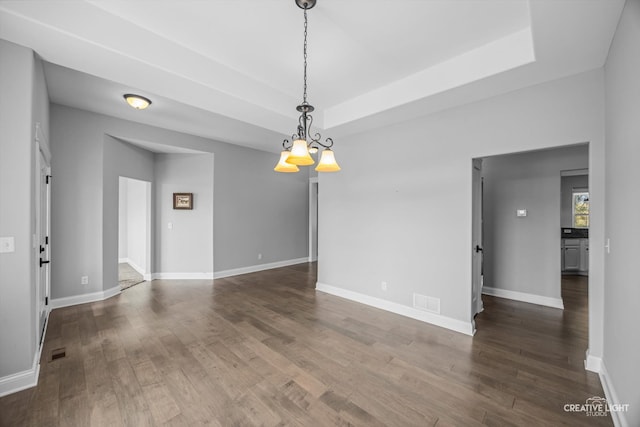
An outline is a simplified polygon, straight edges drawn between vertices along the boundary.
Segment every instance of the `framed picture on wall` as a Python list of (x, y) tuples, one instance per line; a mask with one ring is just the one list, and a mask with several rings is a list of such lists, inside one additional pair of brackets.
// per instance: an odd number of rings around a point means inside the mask
[(173, 209), (180, 209), (193, 210), (193, 193), (173, 193)]

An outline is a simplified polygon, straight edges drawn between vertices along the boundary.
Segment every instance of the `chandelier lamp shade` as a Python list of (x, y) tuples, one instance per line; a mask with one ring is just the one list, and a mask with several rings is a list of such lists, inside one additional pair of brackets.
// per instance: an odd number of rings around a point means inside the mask
[(298, 166), (294, 164), (287, 163), (286, 161), (290, 153), (289, 151), (285, 150), (281, 152), (280, 159), (274, 170), (278, 172), (291, 173), (298, 172), (299, 170)]
[(315, 6), (317, 0), (295, 0), (296, 4), (304, 11), (304, 77), (303, 102), (295, 108), (301, 113), (298, 120), (297, 130), (290, 139), (285, 139), (279, 161), (274, 169), (277, 172), (291, 173), (300, 171), (298, 166), (309, 166), (316, 163), (311, 154), (317, 154), (320, 147), (324, 148), (315, 170), (319, 172), (338, 172), (340, 168), (335, 159), (334, 153), (331, 149), (333, 142), (333, 138), (326, 138), (324, 142), (321, 141), (322, 136), (318, 133), (311, 135), (310, 129), (313, 122), (313, 117), (310, 113), (314, 112), (314, 107), (307, 102), (307, 30), (308, 26), (307, 11)]

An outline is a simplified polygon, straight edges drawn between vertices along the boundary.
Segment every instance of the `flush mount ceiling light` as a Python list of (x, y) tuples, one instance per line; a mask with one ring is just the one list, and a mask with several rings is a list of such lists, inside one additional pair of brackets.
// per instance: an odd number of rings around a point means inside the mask
[(131, 94), (124, 94), (124, 98), (130, 106), (136, 109), (141, 110), (146, 109), (152, 102), (147, 98), (139, 95)]
[(307, 11), (315, 6), (317, 0), (295, 0), (296, 4), (304, 11), (304, 77), (303, 102), (295, 108), (301, 113), (298, 121), (297, 132), (291, 136), (291, 141), (286, 138), (283, 142), (283, 150), (281, 153), (280, 159), (274, 170), (278, 172), (299, 172), (298, 166), (304, 166), (313, 165), (315, 162), (309, 153), (316, 154), (320, 146), (324, 148), (319, 162), (315, 170), (319, 172), (335, 172), (340, 170), (332, 150), (333, 142), (332, 138), (326, 138), (324, 143), (320, 141), (321, 136), (318, 132), (313, 136), (309, 136), (313, 118), (310, 113), (314, 111), (314, 107), (307, 102), (307, 30), (308, 24), (307, 15)]

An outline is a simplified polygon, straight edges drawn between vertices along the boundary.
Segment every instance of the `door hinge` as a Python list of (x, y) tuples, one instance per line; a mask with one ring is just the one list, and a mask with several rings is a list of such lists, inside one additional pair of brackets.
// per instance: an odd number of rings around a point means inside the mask
[(49, 184), (50, 182), (51, 177), (52, 179), (52, 175), (46, 175), (46, 184)]
[(49, 244), (49, 237), (47, 236), (45, 236), (45, 244), (49, 245), (47, 244)]
[(48, 299), (49, 301), (48, 297), (49, 296), (45, 297), (45, 305), (48, 305)]

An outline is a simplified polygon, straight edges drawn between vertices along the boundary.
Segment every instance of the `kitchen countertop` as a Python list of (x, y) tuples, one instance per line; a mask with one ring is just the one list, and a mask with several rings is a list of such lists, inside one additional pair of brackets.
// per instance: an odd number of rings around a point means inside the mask
[(561, 238), (588, 238), (589, 236), (589, 229), (577, 228), (561, 228)]

